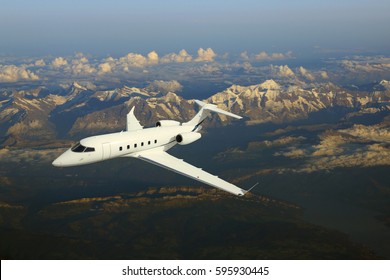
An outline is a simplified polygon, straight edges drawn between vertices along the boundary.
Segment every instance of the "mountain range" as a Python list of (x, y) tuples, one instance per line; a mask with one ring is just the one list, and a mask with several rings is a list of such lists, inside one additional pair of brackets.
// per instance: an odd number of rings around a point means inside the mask
[[(97, 90), (89, 86), (83, 86), (75, 82), (69, 87), (60, 91), (51, 90), (45, 87), (1, 93), (0, 102), (0, 135), (2, 139), (3, 146), (16, 144), (20, 141), (65, 139), (94, 134), (124, 130), (126, 115), (133, 106), (135, 106), (135, 114), (144, 126), (152, 126), (160, 119), (174, 119), (180, 121), (188, 120), (196, 113), (197, 107), (193, 100), (188, 100), (172, 92), (165, 93), (153, 92), (147, 88), (138, 88), (126, 86), (112, 90)], [(346, 89), (330, 83), (315, 84), (293, 83), (279, 83), (273, 80), (267, 80), (260, 84), (247, 86), (233, 85), (220, 92), (209, 97), (206, 101), (215, 104), (224, 109), (245, 117), (247, 125), (266, 123), (284, 123), (307, 119), (314, 114), (323, 112), (338, 111), (346, 115), (355, 115), (373, 114), (390, 111), (390, 82), (384, 80), (363, 90), (355, 89)], [(208, 125), (223, 125), (230, 120), (223, 116), (213, 117)]]

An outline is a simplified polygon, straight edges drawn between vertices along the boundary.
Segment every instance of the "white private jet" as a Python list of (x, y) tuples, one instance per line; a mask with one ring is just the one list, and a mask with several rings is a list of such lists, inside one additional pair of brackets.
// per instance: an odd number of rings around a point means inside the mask
[(187, 145), (201, 138), (199, 131), (201, 128), (201, 124), (210, 114), (210, 112), (215, 112), (239, 119), (242, 117), (218, 108), (216, 105), (206, 103), (196, 100), (195, 102), (202, 107), (193, 119), (188, 122), (182, 123), (172, 120), (162, 120), (157, 122), (155, 127), (143, 129), (139, 122), (134, 115), (134, 106), (127, 115), (127, 124), (126, 131), (90, 137), (83, 139), (54, 160), (52, 164), (57, 167), (68, 167), (89, 164), (120, 157), (130, 157), (137, 158), (191, 178), (201, 182), (239, 196), (244, 195), (251, 190), (254, 186), (248, 190), (244, 190), (236, 186), (185, 162), (165, 152), (177, 144), (182, 145)]

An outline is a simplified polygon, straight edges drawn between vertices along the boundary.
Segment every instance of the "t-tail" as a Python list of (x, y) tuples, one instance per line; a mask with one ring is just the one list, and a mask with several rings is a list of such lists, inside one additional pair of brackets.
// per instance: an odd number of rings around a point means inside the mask
[(209, 104), (198, 100), (194, 100), (201, 108), (198, 113), (194, 116), (194, 118), (189, 121), (185, 123), (182, 124), (185, 125), (193, 125), (194, 127), (194, 131), (198, 131), (200, 128), (201, 123), (210, 115), (210, 112), (213, 112), (226, 115), (237, 119), (242, 119), (242, 117), (232, 113), (228, 112), (217, 107), (217, 105), (213, 104)]

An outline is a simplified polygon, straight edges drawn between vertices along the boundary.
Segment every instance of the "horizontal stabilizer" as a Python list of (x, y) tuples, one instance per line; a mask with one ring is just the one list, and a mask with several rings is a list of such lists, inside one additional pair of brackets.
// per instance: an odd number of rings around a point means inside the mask
[(198, 113), (194, 116), (194, 118), (189, 121), (185, 123), (182, 124), (185, 125), (191, 125), (195, 126), (194, 130), (199, 130), (198, 128), (205, 118), (207, 118), (210, 114), (210, 112), (213, 112), (239, 119), (243, 118), (242, 117), (232, 113), (226, 111), (217, 107), (217, 105), (213, 104), (209, 104), (198, 100), (194, 100), (201, 108)]
[(217, 107), (217, 105), (213, 104), (208, 104), (198, 100), (195, 100), (195, 101), (198, 105), (202, 107), (203, 110), (206, 110), (214, 112), (221, 114), (223, 114), (234, 118), (241, 119), (242, 119), (242, 117), (232, 113), (228, 112)]

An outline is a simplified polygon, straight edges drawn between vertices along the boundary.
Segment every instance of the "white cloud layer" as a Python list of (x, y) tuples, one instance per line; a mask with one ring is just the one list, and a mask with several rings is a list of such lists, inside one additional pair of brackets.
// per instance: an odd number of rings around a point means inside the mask
[(147, 58), (148, 64), (152, 65), (160, 63), (159, 62), (159, 56), (156, 51), (151, 51), (153, 52), (148, 53)]
[(286, 78), (290, 78), (295, 77), (295, 76), (294, 72), (290, 69), (288, 65), (275, 66), (271, 65), (271, 71), (277, 76)]
[(166, 55), (161, 58), (160, 62), (163, 63), (176, 63), (191, 62), (193, 58), (191, 57), (193, 56), (189, 55), (187, 51), (183, 49), (177, 54), (175, 53), (171, 53)]
[[(171, 53), (160, 57), (156, 51), (149, 52), (146, 57), (141, 54), (133, 53), (128, 53), (126, 56), (116, 59), (112, 57), (108, 57), (98, 64), (97, 68), (97, 72), (100, 76), (111, 73), (129, 73), (132, 69), (143, 68), (148, 68), (146, 67), (162, 64), (174, 63), (197, 62), (212, 62), (216, 56), (216, 54), (211, 48), (205, 49), (200, 48), (198, 51), (198, 56), (194, 59), (186, 50), (182, 50), (178, 53)], [(146, 74), (149, 70), (145, 69), (144, 71)], [(95, 71), (89, 69), (91, 73)]]
[(111, 73), (112, 69), (111, 64), (107, 62), (103, 63), (102, 63), (98, 65), (99, 71), (98, 73), (101, 75), (107, 73)]
[(119, 58), (118, 63), (122, 68), (123, 70), (128, 71), (130, 67), (137, 67), (142, 68), (146, 66), (148, 62), (147, 58), (144, 56), (140, 54), (134, 53), (128, 53), (126, 56)]
[(75, 75), (89, 75), (95, 73), (97, 70), (90, 64), (88, 60), (83, 54), (79, 53), (80, 54), (77, 54), (75, 59), (72, 60), (70, 67), (70, 71)]
[(30, 70), (26, 69), (25, 65), (20, 66), (10, 65), (0, 65), (0, 82), (5, 82), (10, 83), (8, 82), (29, 81), (33, 81), (38, 80), (41, 78), (39, 76)]
[(306, 79), (311, 80), (309, 81), (314, 81), (315, 79), (314, 75), (308, 70), (301, 66), (301, 67), (298, 68), (298, 72)]
[(290, 51), (286, 53), (276, 53), (268, 54), (267, 52), (263, 51), (261, 51), (261, 52), (255, 55), (255, 60), (260, 61), (265, 61), (280, 60), (285, 59), (292, 58), (292, 52)]
[(342, 60), (340, 64), (345, 68), (353, 72), (376, 72), (389, 71), (390, 69), (390, 58), (388, 57), (355, 57), (354, 59), (346, 60)]
[(198, 53), (198, 57), (194, 60), (197, 62), (209, 62), (214, 61), (215, 56), (216, 58), (216, 54), (211, 48), (207, 48), (206, 50), (202, 48), (200, 48), (197, 53)]
[(44, 60), (42, 59), (40, 59), (36, 61), (34, 65), (38, 67), (42, 67), (46, 66), (46, 64)]
[(51, 63), (51, 64), (54, 68), (58, 68), (63, 66), (68, 65), (68, 63), (66, 59), (62, 57), (58, 57), (54, 59)]
[[(351, 80), (355, 84), (359, 84), (354, 80), (368, 79), (388, 80), (390, 69), (390, 58), (384, 57), (354, 57), (347, 60), (335, 60), (333, 67), (326, 71), (318, 69), (308, 69), (304, 66), (292, 68), (285, 64), (277, 65), (255, 63), (259, 61), (277, 61), (293, 57), (291, 52), (281, 53), (268, 53), (264, 51), (255, 54), (244, 51), (235, 57), (236, 61), (232, 61), (232, 55), (217, 55), (212, 48), (199, 48), (196, 54), (189, 54), (184, 48), (177, 53), (169, 53), (161, 56), (154, 50), (146, 54), (135, 53), (131, 52), (121, 57), (108, 57), (101, 59), (87, 57), (83, 53), (78, 53), (73, 56), (25, 60), (23, 66), (14, 66), (22, 62), (8, 62), (11, 64), (2, 66), (1, 80), (10, 82), (23, 80), (74, 79), (89, 79), (93, 80), (118, 82), (127, 77), (132, 77), (136, 80), (145, 78), (149, 81), (153, 79), (171, 80), (187, 78), (192, 75), (219, 75), (226, 74), (226, 83), (234, 83), (233, 80), (237, 81), (237, 77), (244, 75), (255, 75), (264, 79), (288, 79), (297, 82), (305, 83), (328, 80), (334, 83), (340, 77)], [(344, 71), (347, 67), (351, 71)], [(182, 64), (177, 67), (173, 64)]]

